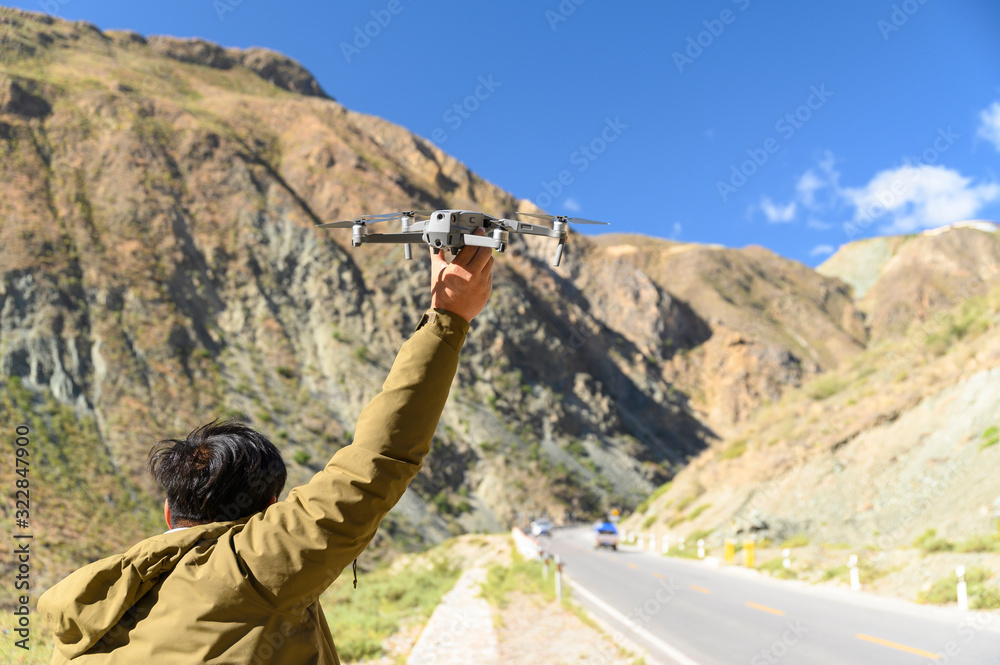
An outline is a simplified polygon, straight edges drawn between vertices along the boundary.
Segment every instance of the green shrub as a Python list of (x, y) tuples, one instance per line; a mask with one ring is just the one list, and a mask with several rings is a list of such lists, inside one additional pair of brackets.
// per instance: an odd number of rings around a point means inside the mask
[(293, 460), (298, 464), (303, 465), (307, 465), (311, 459), (311, 455), (307, 452), (303, 450), (297, 450), (293, 455)]
[(368, 358), (369, 349), (365, 346), (361, 346), (354, 349), (353, 354), (355, 359), (362, 363), (367, 362)]

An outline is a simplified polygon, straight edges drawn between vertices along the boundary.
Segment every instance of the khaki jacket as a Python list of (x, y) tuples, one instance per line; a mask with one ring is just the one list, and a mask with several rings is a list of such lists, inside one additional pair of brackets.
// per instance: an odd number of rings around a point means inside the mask
[(338, 451), (321, 472), (264, 511), (238, 521), (205, 524), (148, 538), (127, 551), (81, 568), (44, 593), (38, 604), (39, 613), (53, 632), (56, 644), (52, 663), (152, 665), (279, 663), (283, 665), (339, 663), (331, 633), (317, 598), (367, 546), (384, 516), (396, 503), (421, 466), (446, 401), (469, 324), (453, 314), (433, 310), (425, 314), (412, 337), (404, 343), (380, 392), (360, 413), (354, 442)]

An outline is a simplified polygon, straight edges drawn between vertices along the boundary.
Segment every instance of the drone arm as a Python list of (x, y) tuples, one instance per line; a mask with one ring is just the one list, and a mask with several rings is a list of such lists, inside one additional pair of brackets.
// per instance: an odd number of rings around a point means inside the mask
[(481, 236), (470, 234), (463, 234), (463, 239), (464, 245), (469, 246), (486, 247), (494, 249), (499, 249), (498, 246), (499, 242), (491, 236)]
[(389, 244), (398, 244), (420, 242), (420, 236), (412, 233), (397, 233), (393, 234), (375, 234), (362, 237), (362, 243)]
[(506, 225), (508, 230), (514, 232), (524, 234), (555, 238), (560, 238), (564, 235), (560, 231), (536, 224), (528, 224), (513, 220), (502, 220)]

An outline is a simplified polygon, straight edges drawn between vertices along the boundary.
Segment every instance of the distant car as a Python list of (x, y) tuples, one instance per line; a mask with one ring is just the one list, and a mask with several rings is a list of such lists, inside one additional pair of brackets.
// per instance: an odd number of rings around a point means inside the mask
[(613, 523), (606, 521), (595, 523), (594, 527), (595, 535), (595, 548), (605, 547), (609, 547), (613, 550), (617, 550), (617, 546), (619, 541), (619, 537), (617, 529)]
[(545, 518), (541, 518), (532, 522), (530, 526), (532, 535), (537, 536), (551, 536), (551, 532), (553, 525), (549, 519)]

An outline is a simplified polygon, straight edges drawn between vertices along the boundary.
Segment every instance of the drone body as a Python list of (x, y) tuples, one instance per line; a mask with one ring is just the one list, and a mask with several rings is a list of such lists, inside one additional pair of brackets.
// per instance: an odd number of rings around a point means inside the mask
[[(554, 238), (557, 242), (556, 254), (553, 263), (554, 267), (559, 265), (567, 235), (567, 224), (607, 224), (588, 220), (531, 213), (514, 213), (520, 216), (535, 217), (552, 221), (552, 229), (540, 224), (532, 224), (504, 218), (497, 218), (481, 212), (449, 209), (430, 211), (410, 211), (361, 217), (356, 220), (320, 224), (320, 228), (352, 228), (352, 245), (356, 247), (366, 243), (393, 244), (404, 244), (405, 259), (412, 259), (411, 244), (422, 241), (436, 252), (447, 249), (454, 253), (464, 246), (489, 247), (501, 253), (507, 248), (510, 232)], [(399, 218), (402, 232), (386, 234), (370, 234), (368, 224), (387, 221)], [(474, 235), (477, 228), (483, 228), (486, 235)], [(417, 216), (425, 216), (428, 218), (417, 221)]]

